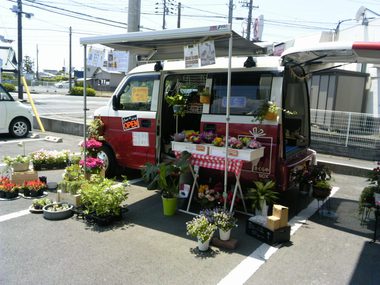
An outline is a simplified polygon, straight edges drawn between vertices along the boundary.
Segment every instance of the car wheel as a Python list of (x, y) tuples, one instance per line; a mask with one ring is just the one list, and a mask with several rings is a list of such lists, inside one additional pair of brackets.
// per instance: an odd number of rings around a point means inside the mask
[(18, 138), (22, 138), (27, 136), (29, 132), (29, 125), (26, 119), (21, 118), (17, 118), (11, 121), (9, 128), (9, 133), (14, 137)]
[(112, 178), (117, 175), (116, 170), (118, 167), (116, 161), (115, 156), (111, 148), (107, 146), (102, 146), (102, 147), (99, 152), (98, 151), (97, 157), (103, 160), (105, 168), (105, 174), (107, 178)]

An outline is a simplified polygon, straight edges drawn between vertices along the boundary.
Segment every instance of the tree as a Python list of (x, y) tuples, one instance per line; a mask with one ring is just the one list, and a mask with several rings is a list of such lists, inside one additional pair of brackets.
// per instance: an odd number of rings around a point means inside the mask
[(31, 60), (30, 56), (25, 56), (24, 59), (24, 71), (27, 73), (33, 73), (33, 69), (34, 63), (32, 59)]

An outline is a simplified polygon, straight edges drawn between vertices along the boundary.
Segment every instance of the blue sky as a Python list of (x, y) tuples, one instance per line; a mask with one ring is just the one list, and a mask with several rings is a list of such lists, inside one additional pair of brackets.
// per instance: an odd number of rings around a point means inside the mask
[[(67, 13), (67, 9), (81, 14), (71, 14), (80, 17), (85, 17), (83, 14), (104, 19), (110, 24), (124, 27), (127, 22), (128, 0), (23, 0), (23, 11), (35, 14), (31, 19), (23, 18), (23, 54), (28, 55), (35, 60), (37, 44), (39, 51), (39, 64), (40, 70), (44, 68), (53, 69), (60, 69), (63, 65), (68, 66), (69, 50), (69, 29), (71, 25), (73, 32), (72, 40), (73, 46), (73, 66), (79, 69), (83, 66), (83, 49), (79, 44), (80, 37), (125, 33), (127, 28), (104, 25), (61, 15), (47, 11), (52, 10)], [(281, 42), (298, 37), (335, 29), (339, 21), (348, 20), (341, 24), (341, 29), (358, 24), (354, 19), (358, 9), (363, 6), (380, 14), (380, 1), (376, 0), (320, 0), (316, 1), (294, 0), (283, 1), (277, 0), (254, 0), (253, 5), (258, 7), (253, 10), (253, 18), (264, 15), (264, 27), (262, 40), (266, 41)], [(208, 26), (227, 23), (228, 9), (229, 0), (180, 0), (183, 5), (181, 23), (181, 27)], [(6, 38), (15, 40), (12, 46), (17, 47), (17, 16), (9, 9), (18, 2), (14, 0), (0, 0), (0, 34)], [(156, 6), (155, 2), (162, 3), (162, 0), (141, 0), (142, 6), (141, 24), (145, 29), (162, 30), (162, 13), (155, 14), (156, 9), (162, 12), (162, 4)], [(234, 0), (233, 16), (247, 18), (248, 10), (242, 5), (240, 0)], [(246, 20), (233, 20), (233, 29), (240, 34), (246, 29)], [(177, 15), (166, 15), (168, 29), (176, 28), (177, 22)], [(367, 17), (374, 17), (375, 15), (368, 13)], [(91, 20), (99, 21), (95, 17)], [(32, 6), (43, 7), (39, 9)]]

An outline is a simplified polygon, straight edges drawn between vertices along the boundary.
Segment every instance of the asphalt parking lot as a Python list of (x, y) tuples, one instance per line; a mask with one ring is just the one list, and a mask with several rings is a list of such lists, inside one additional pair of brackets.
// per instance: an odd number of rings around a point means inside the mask
[[(141, 184), (129, 186), (128, 210), (123, 220), (110, 227), (103, 228), (91, 225), (75, 217), (60, 221), (47, 221), (41, 215), (28, 213), (31, 200), (21, 198), (11, 201), (0, 201), (0, 284), (198, 284), (380, 284), (380, 242), (372, 243), (374, 225), (373, 214), (368, 223), (360, 226), (360, 217), (357, 212), (357, 202), (360, 192), (367, 183), (364, 178), (335, 174), (333, 182), (335, 191), (328, 204), (331, 214), (321, 215), (317, 213), (317, 203), (297, 194), (292, 192), (295, 214), (290, 222), (293, 234), (289, 243), (272, 247), (259, 241), (245, 233), (246, 215), (238, 215), (239, 227), (233, 230), (232, 237), (238, 239), (238, 247), (234, 250), (225, 250), (212, 246), (209, 252), (201, 255), (196, 248), (196, 241), (186, 235), (185, 223), (193, 216), (179, 212), (173, 217), (163, 217), (160, 196), (154, 191), (149, 191)], [(26, 153), (40, 148), (79, 151), (80, 136), (60, 135), (63, 140), (62, 144), (42, 141), (24, 143)], [(0, 155), (16, 155), (23, 151), (23, 147), (10, 144), (0, 144)], [(38, 173), (47, 177), (49, 181), (58, 181), (63, 172), (55, 170)], [(54, 199), (57, 193), (49, 192), (48, 196)], [(0, 141), (10, 140), (4, 137)]]

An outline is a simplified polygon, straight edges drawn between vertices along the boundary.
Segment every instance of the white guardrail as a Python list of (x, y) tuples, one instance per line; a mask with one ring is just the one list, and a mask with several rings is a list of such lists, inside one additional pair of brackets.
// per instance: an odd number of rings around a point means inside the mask
[(310, 113), (311, 117), (311, 137), (312, 141), (316, 142), (320, 141), (347, 147), (352, 146), (367, 148), (372, 149), (376, 149), (380, 147), (380, 117), (371, 114), (325, 110), (311, 109)]

